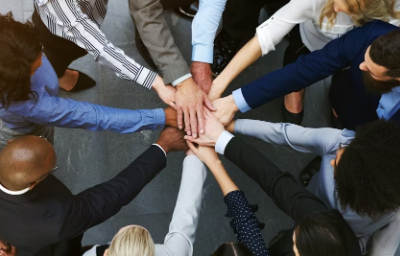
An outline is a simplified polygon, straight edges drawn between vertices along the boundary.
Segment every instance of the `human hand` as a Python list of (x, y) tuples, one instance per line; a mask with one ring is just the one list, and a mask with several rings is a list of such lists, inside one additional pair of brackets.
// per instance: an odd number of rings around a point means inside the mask
[(166, 126), (161, 132), (160, 136), (156, 143), (157, 144), (163, 148), (166, 153), (168, 153), (172, 151), (183, 151), (188, 150), (188, 148), (187, 144), (183, 138), (185, 134), (184, 133), (184, 132), (176, 128), (168, 126)]
[(186, 133), (196, 138), (198, 134), (198, 129), (200, 133), (204, 133), (204, 110), (203, 105), (211, 110), (215, 110), (211, 102), (206, 94), (198, 87), (191, 77), (180, 84), (176, 85), (177, 91), (175, 100), (176, 104), (178, 126), (181, 130), (183, 127), (183, 123), (182, 119), (184, 119), (185, 129)]
[(229, 95), (229, 96), (215, 100), (213, 103), (216, 109), (218, 109), (214, 112), (214, 114), (224, 126), (229, 124), (232, 120), (235, 114), (238, 110), (238, 107), (237, 107), (232, 95)]
[(152, 88), (155, 90), (162, 101), (173, 108), (176, 109), (175, 100), (176, 89), (172, 86), (168, 85), (165, 85), (161, 77), (159, 76), (157, 76), (153, 83)]
[(185, 139), (202, 146), (215, 146), (216, 142), (223, 131), (225, 130), (223, 126), (220, 122), (209, 110), (205, 109), (205, 132), (204, 134), (200, 134), (199, 138), (194, 138), (191, 136), (185, 136), (184, 139)]
[(200, 146), (196, 145), (191, 142), (187, 140), (188, 141), (186, 141), (191, 151), (202, 161), (208, 166), (212, 166), (214, 164), (220, 162), (220, 160), (217, 154), (213, 148), (205, 146)]
[(0, 240), (0, 256), (15, 256), (17, 252), (17, 249), (13, 246), (8, 243), (4, 242), (5, 241)]
[(207, 94), (209, 93), (211, 87), (212, 81), (212, 74), (211, 67), (209, 63), (193, 61), (191, 65), (191, 73), (194, 80), (197, 85)]

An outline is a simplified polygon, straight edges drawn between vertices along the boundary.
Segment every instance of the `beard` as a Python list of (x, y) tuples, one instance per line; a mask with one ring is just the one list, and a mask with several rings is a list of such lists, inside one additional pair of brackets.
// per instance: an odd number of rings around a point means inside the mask
[(398, 86), (400, 85), (400, 81), (394, 79), (386, 81), (378, 81), (374, 79), (373, 78), (369, 72), (363, 71), (362, 72), (363, 80), (365, 89), (369, 92), (369, 93), (377, 95), (384, 94), (390, 92), (393, 88)]

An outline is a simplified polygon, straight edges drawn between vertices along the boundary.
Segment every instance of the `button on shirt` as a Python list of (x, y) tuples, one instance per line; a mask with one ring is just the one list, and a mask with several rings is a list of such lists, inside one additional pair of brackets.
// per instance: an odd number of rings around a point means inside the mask
[(30, 95), (30, 99), (26, 101), (12, 102), (9, 108), (0, 108), (0, 118), (7, 126), (13, 130), (26, 133), (31, 133), (40, 126), (55, 126), (73, 128), (81, 128), (94, 131), (107, 130), (120, 133), (132, 133), (140, 130), (149, 129), (155, 129), (159, 127), (163, 127), (165, 123), (165, 114), (163, 109), (143, 110), (133, 110), (112, 108), (74, 100), (57, 97), (59, 90), (58, 78), (53, 68), (47, 58), (43, 56), (41, 66), (31, 78), (31, 88), (35, 93)]
[(253, 211), (251, 206), (248, 202), (245, 196), (243, 191), (236, 190), (229, 193), (224, 197), (224, 203), (228, 206), (228, 210), (226, 216), (232, 219), (232, 225), (236, 232), (238, 241), (244, 245), (252, 251), (253, 255), (258, 256), (268, 256), (269, 254), (265, 243), (259, 228), (259, 223)]

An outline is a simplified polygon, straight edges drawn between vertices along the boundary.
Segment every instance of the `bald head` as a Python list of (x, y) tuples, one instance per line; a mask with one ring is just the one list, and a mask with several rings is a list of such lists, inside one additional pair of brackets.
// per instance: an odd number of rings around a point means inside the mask
[(9, 190), (15, 191), (24, 189), (31, 186), (33, 182), (39, 183), (41, 178), (45, 177), (54, 167), (56, 162), (56, 155), (53, 146), (46, 139), (36, 136), (23, 136), (9, 142), (7, 146), (0, 152), (0, 183)]

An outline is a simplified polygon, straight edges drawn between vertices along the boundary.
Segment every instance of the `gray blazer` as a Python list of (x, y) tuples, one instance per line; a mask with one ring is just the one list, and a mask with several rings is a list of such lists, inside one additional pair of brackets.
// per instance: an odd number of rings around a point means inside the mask
[[(129, 5), (130, 13), (135, 23), (136, 27), (156, 66), (161, 70), (165, 84), (169, 84), (185, 75), (189, 74), (191, 72), (180, 51), (174, 42), (174, 39), (163, 15), (163, 6), (160, 0), (129, 0)], [(174, 2), (179, 2), (177, 1), (168, 0)]]

